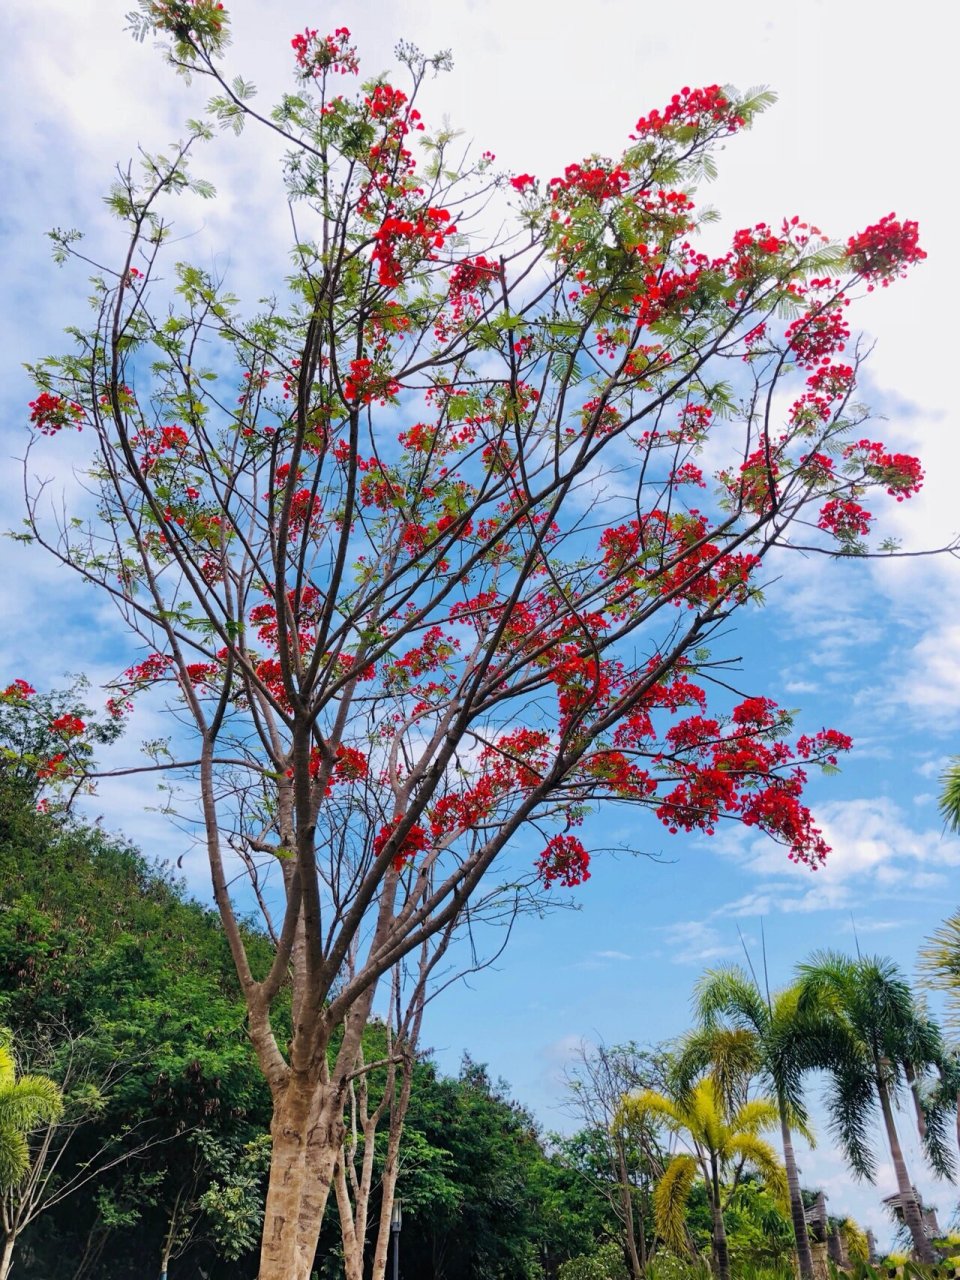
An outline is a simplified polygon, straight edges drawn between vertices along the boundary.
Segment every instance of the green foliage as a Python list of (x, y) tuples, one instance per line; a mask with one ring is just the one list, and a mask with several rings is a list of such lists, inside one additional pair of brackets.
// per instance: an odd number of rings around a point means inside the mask
[[(51, 1280), (64, 1258), (93, 1254), (111, 1240), (111, 1280), (138, 1275), (138, 1258), (157, 1257), (174, 1202), (193, 1204), (200, 1216), (192, 1247), (194, 1260), (218, 1278), (218, 1260), (248, 1252), (262, 1200), (262, 1145), (270, 1114), (269, 1097), (247, 1040), (244, 1007), (230, 973), (226, 945), (217, 918), (193, 901), (165, 870), (152, 868), (141, 854), (98, 829), (38, 813), (17, 777), (0, 778), (0, 997), (0, 1019), (13, 1028), (27, 1055), (56, 1080), (71, 1072), (66, 1099), (70, 1124), (79, 1123), (57, 1169), (64, 1181), (104, 1149), (99, 1165), (146, 1141), (152, 1143), (131, 1165), (121, 1161), (35, 1221), (24, 1236), (24, 1260), (17, 1265), (25, 1280)], [(232, 1215), (236, 1228), (231, 1244), (219, 1218), (201, 1214), (206, 1192)], [(260, 966), (268, 963), (269, 943), (253, 934), (248, 940)], [(254, 1272), (250, 1267), (229, 1272), (232, 1280)]]
[(648, 1268), (648, 1280), (712, 1280), (709, 1265), (702, 1261), (695, 1262), (667, 1251), (659, 1251)]
[(593, 1254), (572, 1259), (561, 1265), (557, 1273), (557, 1280), (629, 1280), (629, 1273), (621, 1249), (614, 1242), (607, 1242), (599, 1247)]

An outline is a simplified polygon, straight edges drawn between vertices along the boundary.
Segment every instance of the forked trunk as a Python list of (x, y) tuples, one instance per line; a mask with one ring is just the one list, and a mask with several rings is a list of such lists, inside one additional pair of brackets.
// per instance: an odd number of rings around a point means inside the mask
[(936, 1263), (936, 1255), (924, 1229), (920, 1208), (907, 1169), (899, 1141), (887, 1086), (882, 1076), (878, 1071), (877, 1087), (890, 1150), (897, 1180), (898, 1191), (904, 1219), (911, 1236), (916, 1257), (921, 1262), (931, 1264)]
[(787, 1121), (785, 1109), (781, 1100), (780, 1111), (781, 1134), (793, 1229), (797, 1252), (800, 1280), (813, 1280), (814, 1274), (813, 1260), (802, 1197), (798, 1172), (790, 1127)]

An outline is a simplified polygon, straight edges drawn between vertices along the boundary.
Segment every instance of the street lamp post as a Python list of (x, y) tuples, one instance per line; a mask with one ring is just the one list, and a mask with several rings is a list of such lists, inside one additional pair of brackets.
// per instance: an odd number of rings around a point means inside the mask
[(402, 1224), (402, 1204), (400, 1199), (395, 1199), (392, 1208), (390, 1226), (393, 1248), (393, 1280), (399, 1280), (399, 1241)]

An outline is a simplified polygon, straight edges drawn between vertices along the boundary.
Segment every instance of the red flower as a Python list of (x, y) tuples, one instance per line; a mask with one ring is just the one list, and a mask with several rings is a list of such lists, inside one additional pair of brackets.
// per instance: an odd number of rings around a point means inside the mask
[(44, 435), (54, 435), (65, 426), (78, 426), (85, 415), (82, 406), (75, 402), (67, 401), (63, 397), (44, 391), (33, 401), (29, 403), (31, 423)]
[(579, 839), (568, 835), (558, 835), (551, 838), (535, 864), (537, 870), (544, 885), (549, 888), (555, 881), (566, 887), (576, 887), (590, 878), (589, 866), (590, 860), (589, 854)]
[(892, 213), (858, 234), (850, 237), (847, 244), (847, 257), (854, 271), (871, 281), (879, 280), (885, 288), (892, 279), (905, 276), (907, 267), (926, 258), (926, 253), (918, 245), (918, 222), (912, 221), (899, 222)]
[(37, 692), (26, 680), (19, 678), (13, 681), (7, 688), (0, 693), (0, 701), (9, 702), (20, 702), (25, 700)]
[(86, 725), (80, 718), (70, 714), (64, 714), (53, 721), (50, 726), (51, 730), (68, 737), (75, 736), (84, 732)]

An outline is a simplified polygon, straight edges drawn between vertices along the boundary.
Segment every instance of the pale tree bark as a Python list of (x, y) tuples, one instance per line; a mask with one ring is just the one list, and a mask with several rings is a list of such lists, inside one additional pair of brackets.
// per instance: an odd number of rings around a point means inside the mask
[(16, 1240), (16, 1235), (11, 1233), (5, 1236), (0, 1254), (0, 1280), (6, 1280), (10, 1274), (13, 1266), (13, 1257)]
[(814, 1273), (813, 1258), (809, 1239), (791, 1130), (787, 1120), (785, 1108), (781, 1098), (780, 1112), (781, 1136), (791, 1212), (791, 1217), (796, 1245), (801, 1280), (813, 1280)]
[(936, 1262), (936, 1255), (924, 1229), (920, 1208), (907, 1168), (900, 1144), (894, 1117), (887, 1082), (878, 1070), (877, 1087), (886, 1133), (896, 1176), (899, 1196), (905, 1223), (910, 1233), (915, 1254), (920, 1262), (932, 1264)]
[(182, 1192), (182, 1188), (177, 1194), (171, 1212), (161, 1254), (160, 1280), (167, 1280), (169, 1265), (176, 1239), (176, 1233), (179, 1220), (179, 1211)]
[[(337, 1167), (336, 1188), (347, 1280), (362, 1280), (370, 1217), (370, 1198), (375, 1187), (377, 1130), (387, 1116), (387, 1144), (379, 1174), (380, 1210), (374, 1235), (371, 1280), (384, 1280), (390, 1250), (392, 1213), (400, 1170), (401, 1140), (412, 1089), (413, 1075), (425, 1007), (430, 995), (427, 985), (454, 937), (452, 925), (432, 944), (422, 945), (412, 987), (405, 990), (403, 968), (397, 965), (391, 972), (389, 1010), (384, 1024), (385, 1048), (383, 1060), (365, 1063), (362, 1043), (349, 1091), (350, 1107), (345, 1141)], [(373, 1105), (370, 1096), (370, 1072), (377, 1067), (384, 1067), (386, 1075), (380, 1099)], [(489, 960), (471, 964), (470, 971), (486, 966)]]

